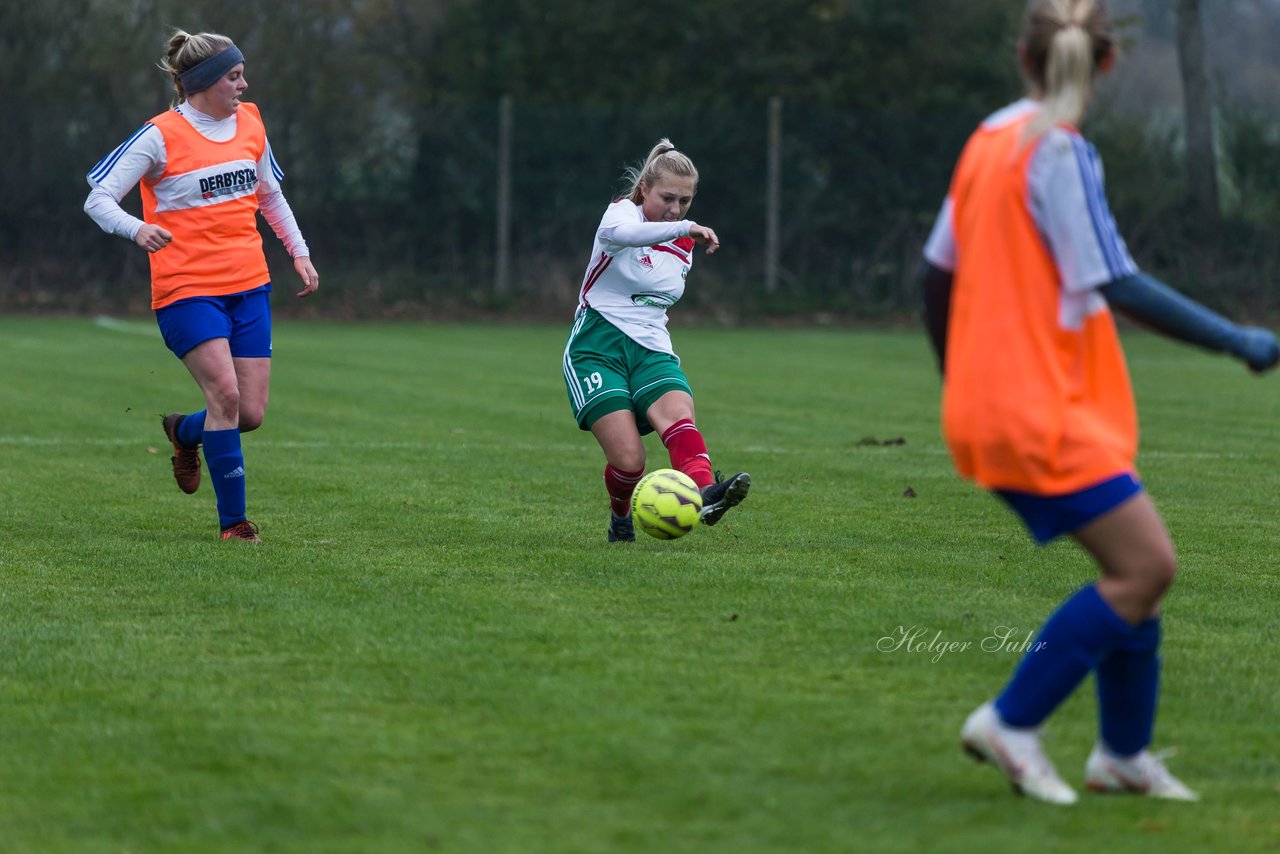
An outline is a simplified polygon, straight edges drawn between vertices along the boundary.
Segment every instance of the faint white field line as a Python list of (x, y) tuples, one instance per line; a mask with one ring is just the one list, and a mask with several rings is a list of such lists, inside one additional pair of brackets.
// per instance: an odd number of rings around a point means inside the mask
[[(513, 442), (505, 439), (471, 439), (462, 434), (453, 434), (456, 438), (431, 441), (343, 441), (274, 439), (253, 437), (248, 440), (254, 447), (284, 449), (420, 450), (445, 449), (462, 445), (497, 445), (514, 451), (548, 452), (578, 452), (594, 448), (590, 443), (562, 443), (558, 444)], [(113, 447), (157, 445), (165, 443), (135, 438), (80, 438), (49, 436), (0, 435), (0, 446), (54, 447), (70, 445)], [(1173, 459), (1238, 460), (1257, 459), (1259, 455), (1239, 452), (1151, 450), (1139, 453), (1139, 460), (1155, 458)], [(830, 448), (794, 448), (751, 446), (742, 449), (742, 453), (777, 455), (830, 453)], [(936, 456), (947, 455), (947, 449), (937, 446), (922, 448), (917, 446), (913, 452)], [(857, 449), (848, 449), (847, 454)]]
[[(564, 445), (556, 446), (543, 443), (514, 443), (504, 440), (472, 440), (465, 438), (449, 440), (415, 442), (411, 441), (352, 441), (348, 442), (312, 440), (304, 441), (249, 438), (247, 442), (258, 448), (298, 449), (401, 450), (419, 450), (444, 449), (470, 444), (497, 445), (519, 451), (548, 450), (561, 451), (578, 450), (578, 445)], [(157, 442), (144, 439), (126, 438), (92, 438), (13, 436), (0, 435), (0, 446), (53, 447), (73, 445), (81, 446), (112, 447), (166, 445), (163, 439)]]
[[(61, 446), (65, 445), (110, 446), (120, 446), (158, 444), (166, 443), (133, 438), (91, 438), (12, 436), (0, 436), (0, 445), (23, 446)], [(416, 449), (439, 446), (444, 443), (433, 444), (412, 442), (332, 442), (320, 441), (262, 440), (253, 439), (253, 444), (260, 447), (295, 448)]]
[[(1139, 452), (1138, 460), (1154, 458), (1199, 459), (1256, 459), (1259, 455), (1239, 452), (1201, 451), (1175, 451), (1154, 450)], [(742, 449), (742, 453), (777, 454), (792, 454), (801, 453), (818, 455), (831, 452), (832, 448), (828, 447), (787, 448), (758, 446), (749, 446)], [(946, 456), (950, 454), (945, 447), (935, 445), (926, 447), (916, 445), (910, 453), (940, 456)], [(851, 447), (845, 449), (844, 453), (853, 453), (864, 449)], [(894, 453), (896, 449), (884, 451)], [(870, 448), (873, 452), (878, 449)]]
[(1200, 459), (1256, 459), (1259, 455), (1240, 452), (1189, 452), (1153, 450), (1151, 451), (1140, 451), (1138, 455), (1139, 460), (1151, 458), (1177, 458)]
[(149, 324), (141, 321), (129, 321), (119, 320), (106, 315), (99, 315), (93, 320), (96, 326), (112, 331), (149, 337), (160, 337), (159, 329), (154, 323)]

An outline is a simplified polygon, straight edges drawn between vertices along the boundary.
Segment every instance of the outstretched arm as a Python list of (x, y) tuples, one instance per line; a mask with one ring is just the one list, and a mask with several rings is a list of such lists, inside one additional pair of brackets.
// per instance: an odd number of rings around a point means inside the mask
[(696, 223), (686, 220), (672, 222), (658, 221), (650, 222), (637, 220), (632, 222), (625, 222), (603, 225), (597, 232), (602, 243), (611, 244), (619, 248), (647, 246), (672, 240), (677, 238), (691, 236), (691, 229), (696, 227)]
[(1168, 336), (1216, 352), (1225, 352), (1241, 360), (1254, 372), (1260, 373), (1274, 368), (1280, 360), (1280, 347), (1274, 334), (1268, 329), (1240, 326), (1174, 290), (1149, 275), (1139, 272), (1113, 281), (1098, 288), (1110, 306), (1123, 314)]

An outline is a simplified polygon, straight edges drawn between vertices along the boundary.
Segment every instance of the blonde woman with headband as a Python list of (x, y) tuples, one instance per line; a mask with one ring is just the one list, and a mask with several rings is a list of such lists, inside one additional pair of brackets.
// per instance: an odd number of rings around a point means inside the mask
[(596, 231), (590, 259), (580, 288), (577, 312), (562, 359), (568, 398), (579, 428), (593, 433), (605, 456), (604, 481), (611, 509), (607, 538), (609, 542), (632, 542), (635, 538), (630, 506), (632, 494), (644, 471), (647, 454), (641, 436), (656, 431), (669, 453), (671, 467), (688, 475), (702, 492), (701, 523), (712, 525), (747, 496), (752, 479), (743, 471), (723, 480), (713, 469), (705, 441), (695, 422), (693, 395), (667, 331), (667, 309), (682, 297), (697, 243), (704, 245), (709, 255), (721, 245), (714, 230), (686, 218), (697, 189), (698, 173), (691, 160), (664, 138), (653, 147), (641, 168), (627, 170), (631, 192), (608, 206)]
[[(173, 413), (163, 417), (162, 427), (174, 450), (173, 474), (181, 491), (194, 494), (201, 480), (200, 449), (202, 445), (216, 498), (221, 540), (260, 542), (257, 526), (246, 517), (246, 468), (240, 436), (262, 425), (268, 399), (271, 360), (270, 278), (255, 217), (260, 212), (289, 252), (302, 285), (296, 296), (310, 296), (320, 281), (280, 183), (284, 176), (273, 155), (257, 106), (241, 99), (247, 88), (244, 55), (227, 36), (209, 33), (191, 34), (178, 30), (170, 38), (160, 67), (171, 76), (177, 94), (173, 108), (151, 119), (93, 167), (87, 177), (91, 189), (84, 209), (104, 231), (129, 239), (150, 254), (151, 302), (166, 345), (186, 366), (202, 392), (205, 409), (189, 414)], [(144, 218), (137, 219), (122, 209), (119, 201), (140, 183)]]
[(1096, 678), (1101, 734), (1084, 768), (1088, 789), (1182, 800), (1197, 798), (1151, 751), (1159, 687), (1161, 603), (1177, 572), (1175, 551), (1160, 515), (1136, 476), (1137, 418), (1127, 371), (1111, 312), (1116, 309), (1173, 338), (1234, 356), (1258, 373), (1274, 368), (1280, 356), (1275, 336), (1265, 329), (1238, 327), (1139, 271), (1107, 207), (1098, 152), (1078, 132), (1097, 76), (1112, 68), (1116, 51), (1102, 0), (1030, 0), (1018, 52), (1029, 95), (989, 116), (967, 142), (925, 252), (924, 281), (927, 326), (943, 373), (942, 429), (957, 471), (1005, 501), (1039, 545), (1068, 534), (1096, 560), (1101, 578), (1068, 597), (1048, 619), (1001, 694), (972, 713), (962, 727), (962, 745), (973, 757), (993, 764), (1025, 795), (1055, 804), (1073, 804), (1078, 794), (1059, 775), (1040, 745), (1039, 727), (1092, 671)]

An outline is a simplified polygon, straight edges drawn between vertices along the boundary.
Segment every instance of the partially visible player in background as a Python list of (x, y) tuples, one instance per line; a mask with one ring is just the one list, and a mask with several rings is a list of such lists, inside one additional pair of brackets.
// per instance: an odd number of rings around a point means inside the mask
[(962, 745), (975, 757), (994, 763), (1024, 795), (1063, 805), (1078, 799), (1041, 749), (1038, 728), (1091, 671), (1095, 671), (1101, 733), (1084, 769), (1088, 788), (1186, 800), (1197, 798), (1150, 750), (1158, 697), (1161, 602), (1177, 571), (1174, 548), (1160, 516), (1136, 477), (1137, 422), (1132, 392), (1110, 307), (1179, 340), (1231, 354), (1259, 373), (1280, 361), (1276, 338), (1268, 330), (1239, 327), (1138, 271), (1106, 206), (1099, 154), (1078, 132), (1096, 76), (1110, 69), (1116, 57), (1108, 19), (1102, 0), (1029, 0), (1019, 50), (1029, 96), (990, 115), (969, 140), (956, 166), (949, 193), (925, 250), (924, 281), (927, 325), (943, 374), (942, 430), (959, 473), (1003, 498), (1041, 544), (1068, 533), (1096, 560), (1102, 577), (1069, 597), (1047, 621), (1001, 694), (971, 714), (962, 728)]
[(580, 428), (593, 432), (606, 457), (604, 480), (611, 507), (608, 541), (635, 541), (630, 502), (634, 488), (644, 473), (646, 451), (641, 436), (656, 430), (669, 453), (671, 466), (691, 477), (703, 495), (702, 523), (712, 525), (748, 495), (751, 476), (742, 471), (725, 480), (714, 474), (706, 444), (695, 423), (692, 393), (673, 348), (667, 328), (667, 309), (682, 297), (696, 242), (704, 244), (709, 255), (720, 246), (715, 231), (686, 218), (697, 188), (698, 173), (690, 159), (664, 138), (653, 147), (641, 169), (629, 169), (630, 194), (608, 206), (595, 235), (591, 256), (579, 295), (579, 304), (563, 357), (563, 370), (570, 403)]
[[(212, 33), (189, 34), (178, 29), (170, 38), (160, 67), (171, 74), (176, 92), (175, 107), (151, 119), (95, 166), (87, 176), (91, 189), (84, 210), (107, 232), (130, 239), (150, 254), (152, 305), (167, 347), (184, 363), (204, 395), (206, 409), (185, 416), (177, 412), (163, 417), (162, 428), (174, 449), (173, 472), (180, 489), (193, 494), (201, 482), (199, 449), (202, 444), (216, 495), (221, 539), (260, 542), (257, 525), (247, 519), (244, 462), (240, 434), (260, 427), (267, 407), (272, 349), (269, 274), (255, 217), (259, 210), (293, 258), (303, 298), (318, 289), (319, 277), (280, 185), (283, 175), (273, 156), (257, 106), (239, 99), (246, 89), (244, 56), (228, 37)], [(122, 210), (119, 201), (141, 181), (142, 221)]]

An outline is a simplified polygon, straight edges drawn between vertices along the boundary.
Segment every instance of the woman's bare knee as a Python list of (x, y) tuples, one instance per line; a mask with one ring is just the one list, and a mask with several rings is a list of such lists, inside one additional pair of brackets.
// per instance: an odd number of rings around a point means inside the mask
[(649, 407), (646, 416), (653, 428), (660, 434), (664, 433), (670, 426), (682, 420), (694, 420), (694, 410), (692, 398), (684, 391), (669, 391), (663, 395)]
[(634, 449), (617, 450), (605, 456), (611, 466), (622, 471), (642, 471), (646, 464), (646, 454), (642, 446), (638, 451)]
[(1073, 536), (1093, 555), (1103, 574), (1098, 589), (1123, 618), (1135, 625), (1150, 615), (1172, 583), (1177, 573), (1176, 552), (1162, 521), (1147, 495), (1142, 493), (1076, 532)]
[(1172, 585), (1177, 574), (1177, 561), (1175, 553), (1169, 548), (1151, 556), (1151, 561), (1145, 575), (1150, 590), (1159, 599)]
[(625, 471), (637, 471), (643, 469), (646, 457), (646, 450), (635, 423), (633, 414), (628, 410), (620, 410), (601, 416), (591, 427), (591, 431), (599, 443), (608, 463), (615, 468)]
[(238, 422), (240, 417), (240, 399), (238, 390), (234, 383), (220, 383), (206, 389), (206, 402), (209, 410), (217, 414), (222, 421)]
[(265, 413), (261, 410), (241, 410), (239, 414), (239, 428), (242, 433), (246, 432), (250, 432), (259, 428), (263, 424)]

